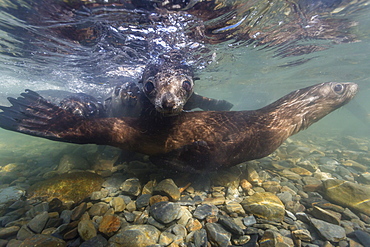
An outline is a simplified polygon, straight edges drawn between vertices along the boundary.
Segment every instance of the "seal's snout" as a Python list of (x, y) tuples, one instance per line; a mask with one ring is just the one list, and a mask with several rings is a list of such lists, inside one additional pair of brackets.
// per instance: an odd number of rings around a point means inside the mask
[(158, 111), (167, 115), (177, 114), (182, 111), (182, 105), (179, 101), (179, 99), (170, 93), (165, 93), (160, 99), (158, 103), (156, 106), (157, 111)]

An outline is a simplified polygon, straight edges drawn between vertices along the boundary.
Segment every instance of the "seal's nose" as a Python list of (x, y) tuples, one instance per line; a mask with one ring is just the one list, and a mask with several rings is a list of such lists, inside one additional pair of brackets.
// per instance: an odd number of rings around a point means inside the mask
[(161, 103), (162, 108), (166, 111), (170, 111), (174, 109), (176, 105), (174, 98), (170, 94), (166, 93), (167, 94), (163, 95)]

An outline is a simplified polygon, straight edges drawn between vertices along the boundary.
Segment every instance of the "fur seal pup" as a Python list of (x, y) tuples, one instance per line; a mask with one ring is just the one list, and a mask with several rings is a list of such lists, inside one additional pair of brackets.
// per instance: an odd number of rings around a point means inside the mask
[(47, 101), (33, 91), (28, 90), (16, 99), (8, 98), (12, 106), (8, 107), (1, 106), (0, 121), (0, 127), (10, 130), (54, 140), (84, 144), (88, 143), (113, 146), (150, 155), (154, 163), (161, 166), (166, 165), (176, 169), (195, 172), (206, 169), (215, 169), (232, 166), (245, 161), (261, 158), (268, 155), (278, 148), (288, 137), (308, 127), (322, 118), (350, 101), (357, 94), (358, 85), (353, 83), (327, 82), (297, 90), (258, 110), (244, 111), (209, 111), (185, 112), (179, 115), (170, 117), (140, 118), (95, 118), (89, 119), (77, 116)]
[(139, 117), (143, 115), (152, 114), (156, 112), (165, 116), (171, 116), (180, 114), (181, 112), (199, 108), (203, 110), (215, 110), (219, 111), (230, 110), (234, 105), (228, 101), (209, 98), (199, 95), (194, 92), (194, 82), (196, 79), (192, 67), (183, 62), (183, 55), (180, 51), (175, 50), (162, 55), (154, 62), (148, 64), (145, 68), (141, 79), (138, 83), (132, 82), (127, 82), (121, 85), (115, 87), (110, 96), (104, 102), (100, 103), (93, 97), (83, 93), (75, 94), (62, 100), (59, 105), (65, 109), (80, 116), (91, 117)]

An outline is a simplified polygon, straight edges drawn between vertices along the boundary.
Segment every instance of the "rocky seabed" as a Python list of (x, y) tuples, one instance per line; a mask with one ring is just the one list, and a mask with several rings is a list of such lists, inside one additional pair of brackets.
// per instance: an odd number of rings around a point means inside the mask
[(299, 141), (290, 139), (269, 157), (241, 164), (231, 168), (202, 174), (190, 174), (160, 170), (149, 163), (146, 156), (127, 162), (118, 162), (119, 150), (113, 149), (89, 153), (83, 145), (77, 151), (65, 154), (51, 167), (38, 167), (33, 161), (9, 163), (0, 168), (0, 247), (37, 246), (47, 247), (66, 246), (102, 247), (187, 246), (191, 247), (212, 246), (244, 246), (315, 247), (324, 246), (353, 247), (370, 246), (370, 174), (368, 170), (370, 163), (369, 140), (345, 136), (340, 140), (316, 137), (311, 140)]

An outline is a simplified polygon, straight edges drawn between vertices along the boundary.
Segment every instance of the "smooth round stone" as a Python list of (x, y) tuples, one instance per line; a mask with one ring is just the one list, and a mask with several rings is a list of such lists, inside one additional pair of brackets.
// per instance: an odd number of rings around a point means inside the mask
[(311, 217), (311, 222), (314, 227), (320, 234), (323, 238), (329, 241), (334, 242), (338, 242), (345, 239), (346, 238), (346, 234), (344, 228), (340, 226), (329, 223), (318, 219), (312, 218)]
[(180, 191), (179, 189), (172, 179), (167, 179), (163, 180), (154, 187), (152, 195), (160, 195), (169, 197), (171, 201), (178, 201), (180, 198)]
[(81, 238), (86, 241), (96, 236), (97, 234), (96, 230), (92, 221), (90, 220), (81, 220), (78, 224), (78, 232)]
[(60, 200), (65, 203), (71, 201), (76, 203), (83, 200), (87, 197), (94, 191), (98, 191), (101, 189), (101, 185), (103, 181), (102, 177), (96, 174), (88, 172), (75, 172), (73, 173), (63, 174), (57, 177), (52, 178), (35, 184), (31, 186), (28, 190), (29, 199), (41, 197), (42, 198), (46, 198), (47, 201), (50, 201), (55, 198), (61, 199)]
[(302, 178), (299, 174), (295, 173), (294, 172), (287, 169), (282, 170), (284, 171), (278, 171), (278, 174), (290, 180), (294, 180), (294, 181), (302, 179)]
[(193, 214), (193, 217), (198, 218), (196, 219), (202, 220), (206, 218), (207, 216), (216, 215), (217, 215), (219, 210), (218, 209), (215, 205), (211, 204), (201, 204), (203, 205), (199, 205), (195, 210)]
[(331, 179), (323, 181), (323, 189), (324, 193), (329, 200), (343, 206), (348, 207), (353, 210), (358, 211), (370, 216), (370, 187), (362, 186), (358, 184), (346, 181), (335, 179)]
[(267, 192), (262, 192), (260, 193), (256, 193), (253, 195), (244, 199), (241, 203), (246, 212), (249, 212), (257, 216), (268, 220), (280, 222), (284, 220), (285, 208), (283, 204), (279, 198), (275, 195), (271, 193)]
[(145, 247), (156, 244), (158, 242), (159, 238), (161, 232), (153, 226), (149, 225), (134, 225), (130, 226), (127, 226), (122, 229), (115, 235), (109, 239), (110, 246), (131, 247)]
[(289, 202), (291, 202), (293, 197), (291, 193), (287, 191), (279, 193), (276, 196), (285, 204)]
[(212, 245), (212, 246), (225, 247), (229, 246), (231, 244), (230, 242), (231, 236), (232, 234), (223, 228), (220, 224), (216, 223), (207, 223), (205, 226), (205, 230), (206, 228), (208, 238)]
[(177, 204), (170, 202), (160, 202), (156, 203), (150, 207), (150, 214), (154, 219), (163, 224), (167, 224), (173, 221), (178, 218), (179, 212), (181, 211), (181, 207)]
[(132, 196), (136, 196), (140, 195), (141, 191), (141, 184), (138, 178), (132, 178), (125, 180), (120, 187), (124, 194)]
[(27, 247), (31, 246), (36, 247), (63, 247), (67, 246), (66, 242), (58, 238), (54, 237), (50, 235), (38, 234), (24, 240), (19, 246), (20, 247)]

